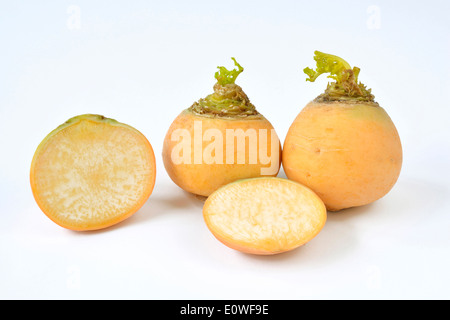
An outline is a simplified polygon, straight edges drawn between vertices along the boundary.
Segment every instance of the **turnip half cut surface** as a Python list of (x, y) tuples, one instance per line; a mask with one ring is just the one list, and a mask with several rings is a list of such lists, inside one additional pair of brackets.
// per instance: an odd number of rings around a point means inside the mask
[(321, 231), (325, 224), (327, 216), (327, 212), (324, 203), (315, 193), (308, 188), (298, 183), (286, 179), (271, 177), (263, 177), (236, 181), (220, 188), (209, 196), (204, 205), (203, 212), (204, 219), (208, 228), (217, 239), (230, 248), (246, 253), (266, 255), (284, 252), (294, 249), (310, 241)]
[(48, 134), (38, 147), (33, 158), (30, 173), (31, 188), (36, 201), (40, 208), (52, 221), (65, 228), (80, 231), (100, 229), (113, 225), (129, 217), (142, 207), (152, 192), (156, 177), (155, 156), (151, 145), (142, 133), (130, 126), (102, 116), (86, 114), (72, 118)]

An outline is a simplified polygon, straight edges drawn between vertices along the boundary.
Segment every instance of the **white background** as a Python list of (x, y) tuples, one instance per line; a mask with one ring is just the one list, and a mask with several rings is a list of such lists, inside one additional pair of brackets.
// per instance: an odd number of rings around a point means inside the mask
[[(72, 0), (68, 1), (1, 1), (0, 8), (0, 215), (0, 298), (8, 299), (448, 299), (450, 286), (449, 117), (450, 1), (90, 1)], [(239, 253), (219, 243), (206, 228), (202, 216), (202, 202), (181, 190), (168, 178), (162, 163), (161, 152), (164, 136), (173, 119), (196, 100), (211, 93), (217, 65), (232, 67), (231, 56), (235, 57), (246, 69), (237, 80), (258, 110), (270, 120), (283, 141), (290, 125), (303, 106), (324, 90), (328, 79), (324, 75), (314, 83), (306, 82), (302, 69), (314, 65), (313, 50), (336, 54), (361, 69), (360, 80), (370, 88), (397, 126), (404, 148), (404, 165), (398, 182), (389, 194), (373, 204), (330, 214), (322, 232), (308, 244), (288, 253), (272, 256), (256, 256)], [(144, 133), (154, 147), (157, 163), (157, 178), (154, 192), (142, 209), (126, 221), (103, 231), (79, 233), (64, 229), (51, 222), (37, 207), (29, 186), (29, 166), (37, 145), (51, 130), (71, 117), (84, 113), (98, 113), (133, 126)]]

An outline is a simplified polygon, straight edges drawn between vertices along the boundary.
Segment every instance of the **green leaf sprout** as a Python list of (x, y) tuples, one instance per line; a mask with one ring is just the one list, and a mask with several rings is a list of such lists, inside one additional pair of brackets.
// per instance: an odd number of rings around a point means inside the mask
[(235, 81), (239, 74), (243, 72), (244, 68), (232, 56), (234, 63), (237, 68), (229, 70), (222, 66), (218, 67), (219, 70), (214, 74), (217, 81), (213, 88), (215, 93), (210, 94), (194, 103), (190, 108), (190, 110), (198, 114), (211, 116), (234, 117), (245, 117), (257, 115), (259, 114), (256, 109), (242, 89), (239, 85), (235, 84)]
[(236, 79), (240, 73), (242, 73), (244, 69), (243, 68), (236, 60), (233, 56), (231, 59), (233, 60), (235, 65), (238, 69), (229, 70), (222, 66), (216, 67), (220, 70), (215, 73), (215, 79), (216, 77), (218, 83), (222, 85), (230, 84), (234, 84)]
[(306, 81), (314, 82), (321, 74), (330, 73), (327, 77), (335, 80), (335, 82), (329, 83), (324, 94), (320, 95), (317, 99), (324, 100), (347, 100), (374, 101), (374, 97), (371, 93), (371, 90), (366, 88), (361, 82), (358, 82), (358, 77), (361, 70), (357, 67), (351, 68), (350, 64), (343, 59), (337, 56), (318, 51), (314, 51), (314, 59), (316, 62), (316, 71), (308, 67), (303, 70), (308, 77)]

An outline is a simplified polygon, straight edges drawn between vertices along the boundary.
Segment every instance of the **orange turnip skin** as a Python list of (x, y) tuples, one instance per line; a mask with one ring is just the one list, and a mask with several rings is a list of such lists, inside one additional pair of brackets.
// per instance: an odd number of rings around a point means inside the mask
[(283, 146), (282, 159), (283, 168), (288, 178), (303, 184), (315, 191), (324, 202), (329, 211), (336, 211), (351, 207), (366, 205), (383, 197), (391, 190), (399, 177), (402, 165), (402, 147), (399, 135), (395, 126), (391, 119), (384, 109), (374, 102), (364, 102), (340, 101), (324, 102), (312, 101), (301, 111), (292, 124), (288, 132)]
[[(227, 164), (225, 159), (226, 151), (226, 144), (230, 142), (226, 140), (226, 130), (230, 129), (234, 130), (241, 129), (246, 132), (249, 128), (253, 130), (266, 129), (268, 133), (274, 133), (272, 124), (264, 117), (260, 114), (254, 115), (247, 117), (214, 117), (196, 114), (187, 108), (174, 120), (169, 129), (164, 140), (162, 156), (165, 168), (170, 178), (181, 188), (188, 192), (198, 195), (207, 197), (213, 192), (222, 186), (236, 180), (264, 176), (261, 172), (261, 168), (267, 168), (271, 165), (261, 163), (259, 157), (257, 163), (249, 163), (249, 143), (246, 143), (245, 150), (246, 159), (244, 164), (239, 164), (235, 161)], [(219, 130), (224, 139), (223, 150), (223, 159), (222, 163), (204, 163), (199, 164), (195, 163), (174, 163), (172, 153), (179, 141), (173, 141), (172, 136), (175, 130), (180, 129), (187, 130), (192, 138), (195, 136), (194, 129), (194, 122), (201, 122), (203, 132), (212, 129)], [(277, 152), (270, 154), (272, 149), (272, 143), (270, 138), (267, 139), (267, 145), (262, 146), (258, 140), (257, 150), (264, 147), (270, 157), (270, 163), (276, 165), (274, 172), (266, 176), (277, 176), (281, 165), (281, 144), (276, 136), (277, 145)], [(192, 141), (191, 153), (190, 158), (194, 160), (194, 141)], [(203, 142), (202, 153), (208, 145), (210, 142)], [(234, 144), (235, 151), (237, 147), (237, 143)]]

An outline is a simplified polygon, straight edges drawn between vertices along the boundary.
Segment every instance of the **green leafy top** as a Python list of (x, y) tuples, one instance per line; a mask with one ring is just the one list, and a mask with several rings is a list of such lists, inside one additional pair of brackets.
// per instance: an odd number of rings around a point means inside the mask
[(307, 81), (314, 82), (322, 73), (329, 73), (328, 78), (334, 79), (336, 82), (329, 83), (324, 94), (321, 95), (316, 99), (324, 101), (350, 100), (367, 101), (374, 102), (374, 97), (371, 93), (371, 89), (366, 89), (365, 85), (358, 81), (360, 70), (358, 67), (351, 67), (345, 60), (337, 56), (316, 51), (315, 52), (314, 60), (316, 61), (316, 70), (307, 67), (303, 71), (310, 77), (305, 80)]
[(228, 70), (222, 66), (217, 68), (220, 70), (215, 73), (215, 77), (217, 81), (213, 88), (214, 88), (214, 92), (194, 103), (189, 109), (190, 110), (198, 114), (211, 116), (234, 117), (245, 117), (259, 114), (256, 109), (240, 86), (236, 85), (235, 81), (239, 74), (243, 72), (243, 67), (237, 62), (235, 58), (231, 58), (238, 69)]
[(240, 73), (242, 73), (244, 69), (243, 68), (236, 60), (233, 56), (231, 59), (233, 60), (235, 65), (238, 69), (227, 70), (225, 67), (222, 66), (216, 67), (220, 70), (215, 73), (215, 79), (216, 77), (218, 83), (222, 85), (230, 84), (234, 84), (236, 79)]

